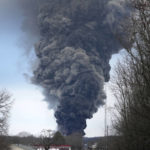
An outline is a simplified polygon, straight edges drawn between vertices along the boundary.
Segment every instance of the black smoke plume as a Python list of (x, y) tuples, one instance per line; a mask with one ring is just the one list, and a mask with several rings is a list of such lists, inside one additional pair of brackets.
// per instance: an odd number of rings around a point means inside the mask
[(35, 51), (39, 61), (38, 69), (34, 70), (33, 83), (39, 85), (44, 88), (45, 99), (55, 111), (55, 115), (59, 129), (63, 134), (67, 135), (76, 132), (83, 134), (86, 127), (86, 119), (91, 118), (100, 106), (104, 105), (104, 100), (106, 96), (104, 92), (104, 82), (109, 82), (109, 74), (110, 68), (109, 61), (112, 55), (113, 54), (119, 52), (120, 46), (115, 37), (116, 30), (119, 32), (119, 23), (121, 19), (126, 14), (121, 0), (27, 0), (21, 1), (26, 10), (26, 21), (25, 27), (32, 29), (33, 33), (38, 31), (40, 34), (40, 40), (35, 46)]

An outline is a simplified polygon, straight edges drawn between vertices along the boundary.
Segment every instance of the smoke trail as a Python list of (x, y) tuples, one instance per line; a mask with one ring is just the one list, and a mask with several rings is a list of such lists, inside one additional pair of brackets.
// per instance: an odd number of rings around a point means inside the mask
[(35, 49), (36, 54), (39, 60), (39, 64), (35, 71), (32, 79), (34, 83), (43, 87), (46, 100), (55, 111), (55, 115), (59, 129), (62, 133), (67, 135), (75, 132), (79, 132), (83, 134), (86, 127), (86, 119), (91, 118), (95, 112), (97, 112), (98, 108), (104, 104), (104, 99), (106, 98), (103, 87), (105, 82), (109, 81), (109, 75), (110, 67), (109, 62), (111, 55), (117, 52), (121, 48), (114, 36), (113, 32), (119, 29), (118, 27), (119, 21), (124, 15), (124, 8), (122, 7), (121, 0), (113, 1), (115, 0), (31, 0), (22, 1), (27, 9), (33, 8), (26, 15), (27, 21), (26, 28), (30, 27), (31, 21), (33, 17), (32, 27), (38, 28), (40, 33), (40, 41), (36, 44)]

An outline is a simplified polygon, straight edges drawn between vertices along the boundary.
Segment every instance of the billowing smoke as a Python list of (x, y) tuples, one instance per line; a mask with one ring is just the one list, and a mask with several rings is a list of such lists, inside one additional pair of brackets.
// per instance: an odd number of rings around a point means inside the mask
[(32, 82), (44, 88), (45, 100), (49, 103), (50, 107), (54, 109), (59, 130), (66, 135), (76, 132), (84, 134), (84, 130), (86, 127), (86, 119), (91, 118), (100, 106), (104, 105), (104, 100), (106, 96), (104, 92), (104, 82), (109, 81), (109, 74), (110, 68), (109, 61), (112, 55), (120, 50), (120, 46), (115, 37), (116, 31), (120, 31), (118, 25), (121, 18), (125, 15), (123, 5), (121, 0), (48, 0), (24, 0), (23, 2), (27, 9), (26, 20), (25, 28), (31, 27), (32, 31), (39, 29), (40, 36), (40, 40), (35, 46), (35, 51), (39, 61), (39, 65), (34, 71), (34, 75), (32, 79)]

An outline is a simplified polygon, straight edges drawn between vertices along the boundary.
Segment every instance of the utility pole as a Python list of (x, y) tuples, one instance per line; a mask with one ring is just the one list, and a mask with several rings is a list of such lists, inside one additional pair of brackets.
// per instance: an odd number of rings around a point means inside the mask
[[(107, 98), (106, 96), (105, 103), (105, 119), (104, 123), (105, 125), (104, 124), (105, 128), (105, 135), (104, 133), (105, 137), (105, 150), (108, 150), (108, 130), (107, 117), (107, 108), (108, 110), (107, 105)], [(105, 92), (107, 91), (107, 86), (106, 84), (104, 88)]]
[(107, 140), (108, 136), (108, 131), (107, 118), (107, 99), (106, 97), (105, 104), (105, 150), (108, 150), (108, 138)]

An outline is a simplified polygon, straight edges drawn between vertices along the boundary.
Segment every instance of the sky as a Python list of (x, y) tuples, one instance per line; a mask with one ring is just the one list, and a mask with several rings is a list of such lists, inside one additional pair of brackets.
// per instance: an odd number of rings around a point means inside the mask
[[(25, 43), (22, 43), (23, 39), (25, 35), (21, 28), (22, 20), (23, 20), (20, 10), (13, 10), (9, 7), (2, 7), (2, 4), (0, 7), (0, 66), (0, 89), (6, 89), (12, 94), (13, 103), (10, 115), (9, 122), (9, 135), (15, 135), (22, 131), (26, 131), (30, 133), (35, 135), (39, 135), (42, 129), (46, 129), (57, 130), (57, 126), (54, 115), (53, 111), (48, 109), (47, 103), (43, 101), (44, 97), (42, 94), (42, 90), (39, 86), (32, 85), (28, 76), (32, 76), (32, 64), (31, 55), (26, 54), (24, 48)], [(92, 119), (87, 120), (87, 127), (85, 130), (86, 136), (90, 137), (97, 136), (104, 136), (104, 107), (99, 109), (99, 111), (94, 115)], [(108, 107), (113, 107), (115, 100), (111, 92), (109, 86), (108, 82), (105, 87), (107, 95), (107, 99)], [(110, 62), (111, 66), (115, 66), (116, 63), (121, 54), (113, 56)], [(108, 114), (108, 122), (110, 125), (111, 115), (111, 111)]]

